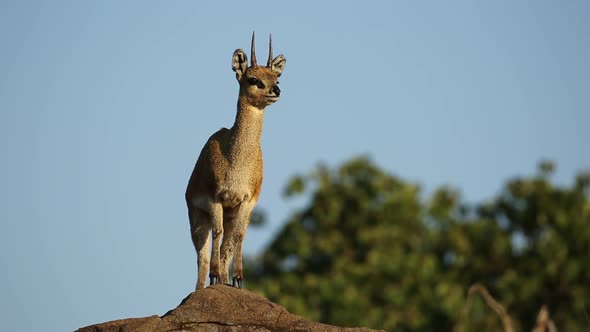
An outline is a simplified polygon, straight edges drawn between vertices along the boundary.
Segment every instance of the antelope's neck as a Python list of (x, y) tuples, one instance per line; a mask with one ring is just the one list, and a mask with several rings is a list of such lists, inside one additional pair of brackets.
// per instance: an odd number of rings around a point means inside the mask
[(257, 155), (257, 152), (260, 146), (260, 140), (263, 126), (264, 110), (255, 107), (249, 104), (246, 99), (240, 96), (238, 102), (236, 118), (233, 126), (231, 129), (230, 156), (231, 160), (240, 160), (249, 159)]

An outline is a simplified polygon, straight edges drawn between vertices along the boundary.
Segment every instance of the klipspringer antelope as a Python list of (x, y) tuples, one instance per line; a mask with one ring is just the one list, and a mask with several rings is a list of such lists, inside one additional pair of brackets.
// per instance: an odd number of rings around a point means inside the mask
[(239, 92), (235, 122), (230, 129), (222, 128), (210, 137), (201, 151), (189, 181), (185, 196), (188, 209), (192, 241), (197, 252), (198, 273), (197, 290), (205, 287), (207, 273), (209, 269), (210, 284), (229, 284), (229, 266), (233, 258), (233, 271), (232, 286), (243, 287), (242, 244), (252, 211), (260, 195), (263, 176), (263, 160), (260, 144), (265, 108), (278, 100), (281, 92), (278, 86), (278, 78), (282, 72), (286, 63), (285, 57), (280, 55), (273, 59), (272, 50), (272, 39), (269, 40), (269, 54), (266, 66), (258, 66), (255, 53), (255, 37), (253, 32), (251, 44), (251, 65), (248, 66), (246, 53), (240, 48), (233, 53), (232, 66), (239, 84)]

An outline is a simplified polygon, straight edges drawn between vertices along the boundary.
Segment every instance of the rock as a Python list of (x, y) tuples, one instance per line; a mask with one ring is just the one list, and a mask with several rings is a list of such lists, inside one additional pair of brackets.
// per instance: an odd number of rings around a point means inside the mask
[(291, 314), (283, 307), (253, 292), (224, 285), (214, 285), (202, 290), (192, 293), (182, 301), (178, 307), (161, 316), (154, 315), (149, 317), (124, 319), (93, 325), (78, 329), (77, 332), (137, 332), (190, 331), (220, 332), (239, 331), (310, 331), (349, 332), (376, 331), (366, 328), (343, 328), (306, 320), (299, 316)]

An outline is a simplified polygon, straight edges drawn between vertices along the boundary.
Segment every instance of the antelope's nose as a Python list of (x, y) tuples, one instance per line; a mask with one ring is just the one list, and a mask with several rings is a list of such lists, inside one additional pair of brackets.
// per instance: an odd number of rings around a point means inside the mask
[(279, 85), (275, 85), (272, 87), (272, 91), (276, 96), (280, 96), (281, 91), (279, 87), (277, 86)]

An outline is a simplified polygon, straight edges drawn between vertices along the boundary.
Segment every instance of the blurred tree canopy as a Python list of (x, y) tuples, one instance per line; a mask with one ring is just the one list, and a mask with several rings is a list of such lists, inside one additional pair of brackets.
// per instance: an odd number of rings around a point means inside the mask
[(440, 188), (427, 198), (423, 198), (419, 186), (391, 175), (366, 158), (356, 158), (334, 169), (321, 166), (307, 175), (292, 177), (285, 190), (286, 197), (302, 195), (309, 199), (307, 205), (294, 213), (262, 254), (246, 265), (248, 287), (258, 291), (297, 314), (324, 322), (344, 326), (365, 326), (395, 331), (501, 331), (503, 322), (481, 299), (476, 299), (466, 308), (467, 291), (473, 283), (483, 284), (513, 319), (514, 331), (531, 331), (541, 305), (547, 305), (552, 319), (561, 331), (581, 331), (590, 328), (590, 174), (580, 173), (571, 186), (563, 187), (551, 182), (550, 177), (555, 167), (550, 161), (540, 163), (537, 173), (529, 177), (513, 179), (506, 183), (497, 196), (483, 203), (472, 205), (464, 203), (457, 191), (447, 187)]

